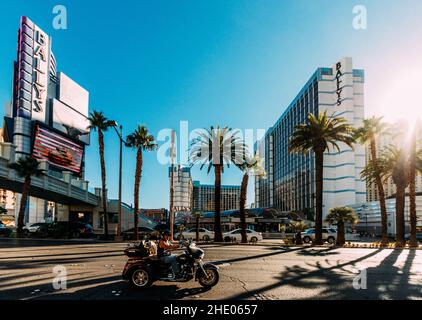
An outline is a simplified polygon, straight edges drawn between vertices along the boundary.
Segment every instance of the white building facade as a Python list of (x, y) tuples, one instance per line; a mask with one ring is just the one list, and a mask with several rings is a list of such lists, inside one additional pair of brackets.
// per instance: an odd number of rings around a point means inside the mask
[[(192, 208), (193, 183), (192, 182), (191, 171), (189, 167), (183, 167), (178, 165), (173, 167), (173, 186), (174, 190), (173, 197), (173, 206), (174, 212), (191, 212)], [(171, 166), (169, 169), (169, 178), (171, 184)]]
[[(289, 106), (285, 110), (275, 125), (268, 130), (264, 139), (258, 143), (256, 148), (258, 152), (264, 159), (265, 168), (268, 175), (266, 179), (256, 178), (255, 183), (255, 199), (256, 207), (272, 207), (285, 211), (292, 211), (303, 214), (304, 219), (313, 220), (315, 212), (315, 163), (312, 151), (305, 155), (288, 153), (288, 141), (296, 125), (306, 122), (308, 113), (316, 114), (327, 111), (328, 115), (345, 118), (349, 124), (355, 127), (361, 127), (364, 116), (364, 71), (360, 69), (353, 69), (352, 58), (343, 58), (328, 68), (318, 68)], [(366, 186), (364, 181), (360, 178), (360, 174), (365, 165), (365, 147), (356, 144), (354, 149), (340, 143), (340, 153), (336, 150), (329, 150), (324, 155), (324, 176), (323, 211), (324, 217), (331, 208), (348, 204), (366, 202)]]

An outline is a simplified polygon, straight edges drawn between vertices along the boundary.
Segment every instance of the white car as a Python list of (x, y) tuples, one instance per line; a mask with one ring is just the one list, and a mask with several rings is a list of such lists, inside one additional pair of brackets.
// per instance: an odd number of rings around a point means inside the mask
[[(175, 239), (196, 239), (196, 228), (192, 228), (187, 230), (180, 233), (175, 234)], [(199, 239), (205, 241), (209, 241), (214, 239), (214, 232), (204, 228), (199, 228)]]
[(26, 236), (38, 234), (42, 235), (46, 235), (47, 231), (46, 229), (48, 224), (46, 223), (33, 223), (23, 227), (23, 231), (25, 235)]
[[(241, 242), (241, 229), (236, 229), (229, 232), (224, 233), (223, 236), (224, 241), (228, 242), (233, 240)], [(247, 237), (248, 242), (252, 242), (254, 243), (260, 241), (263, 239), (262, 234), (250, 229), (246, 229)]]
[[(322, 239), (323, 241), (327, 241), (328, 243), (333, 244), (336, 242), (337, 238), (337, 231), (336, 229), (331, 227), (329, 228), (323, 227), (322, 230)], [(308, 243), (309, 243), (315, 240), (315, 228), (310, 228), (301, 233), (301, 234), (303, 242)]]

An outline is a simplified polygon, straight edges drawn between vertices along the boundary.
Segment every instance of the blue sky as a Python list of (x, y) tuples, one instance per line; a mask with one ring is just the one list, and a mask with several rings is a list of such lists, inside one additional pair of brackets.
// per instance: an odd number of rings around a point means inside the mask
[[(421, 59), (422, 1), (371, 1), (297, 0), (293, 1), (273, 0), (219, 0), (165, 1), (161, 0), (121, 1), (112, 4), (102, 1), (73, 1), (2, 1), (0, 5), (0, 32), (2, 43), (0, 54), (0, 104), (11, 99), (12, 63), (16, 56), (16, 39), (20, 15), (26, 15), (53, 37), (53, 50), (58, 63), (58, 68), (90, 91), (90, 107), (104, 112), (108, 117), (124, 124), (124, 135), (128, 134), (138, 124), (146, 124), (154, 136), (163, 128), (179, 128), (179, 121), (189, 121), (189, 129), (221, 124), (243, 129), (265, 129), (273, 124), (316, 68), (320, 66), (330, 66), (343, 56), (353, 56), (355, 67), (366, 69), (366, 114), (392, 114), (398, 107), (385, 110), (387, 101), (414, 101), (413, 96), (420, 88), (420, 81), (416, 81), (422, 69)], [(141, 184), (141, 207), (168, 207), (168, 168), (158, 163), (155, 152), (145, 156), (143, 177)], [(111, 198), (117, 197), (118, 142), (114, 133), (110, 131), (106, 136), (106, 158), (109, 194)], [(97, 138), (94, 133), (86, 155), (87, 160), (86, 177), (91, 186), (100, 186), (100, 177)], [(128, 203), (133, 203), (132, 189), (136, 154), (127, 148), (124, 152), (124, 180), (123, 199)], [(364, 4), (368, 12), (368, 29), (358, 31), (352, 28), (353, 5)], [(58, 4), (66, 5), (68, 17), (68, 30), (54, 30), (52, 8)], [(242, 174), (235, 169), (230, 169), (223, 175), (223, 183), (240, 184)], [(213, 183), (213, 176), (199, 171), (196, 167), (193, 171), (194, 179), (207, 183)], [(253, 202), (253, 187), (251, 183), (248, 202)]]

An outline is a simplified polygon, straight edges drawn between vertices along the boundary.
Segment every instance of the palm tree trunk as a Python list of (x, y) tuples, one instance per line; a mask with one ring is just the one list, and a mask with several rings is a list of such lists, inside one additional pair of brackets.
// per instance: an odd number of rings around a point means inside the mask
[(139, 147), (137, 151), (136, 162), (135, 181), (134, 186), (134, 236), (135, 240), (139, 240), (138, 226), (138, 222), (139, 200), (139, 192), (141, 179), (142, 171), (143, 160), (142, 155), (142, 149), (140, 148)]
[(23, 236), (24, 219), (29, 191), (31, 183), (31, 177), (27, 176), (24, 181), (21, 199), (19, 212), (18, 216), (17, 237), (19, 238)]
[(396, 184), (397, 189), (396, 194), (396, 237), (397, 245), (402, 246), (404, 245), (404, 234), (405, 232), (404, 227), (405, 225), (404, 220), (405, 198), (405, 186), (401, 184)]
[(387, 213), (385, 201), (385, 197), (384, 186), (380, 175), (378, 171), (378, 167), (376, 151), (376, 143), (373, 137), (370, 142), (371, 157), (374, 162), (376, 171), (376, 183), (378, 190), (380, 206), (381, 214), (381, 245), (384, 246), (388, 243), (388, 239), (387, 218)]
[(214, 166), (215, 176), (215, 192), (214, 203), (215, 207), (214, 222), (214, 230), (215, 234), (214, 239), (215, 242), (222, 242), (223, 240), (221, 221), (221, 203), (220, 199), (221, 195), (221, 180), (222, 166), (220, 165), (216, 165)]
[(196, 242), (199, 242), (199, 224), (200, 216), (198, 213), (196, 216)]
[(104, 155), (104, 138), (103, 133), (101, 129), (98, 129), (99, 146), (100, 158), (101, 173), (102, 181), (102, 201), (104, 216), (104, 234), (106, 239), (108, 239), (108, 224), (107, 209), (107, 205), (106, 184), (106, 173)]
[(412, 247), (418, 247), (418, 242), (416, 238), (417, 221), (416, 210), (416, 188), (415, 184), (416, 176), (416, 130), (412, 134), (410, 150), (409, 175), (409, 207), (410, 229), (410, 241), (409, 245)]
[(323, 245), (322, 236), (322, 228), (323, 194), (323, 151), (315, 151), (315, 171), (316, 189), (316, 193), (315, 197), (316, 201), (316, 206), (315, 227), (315, 244), (319, 245)]
[(243, 176), (241, 187), (240, 200), (240, 217), (241, 237), (241, 242), (244, 243), (248, 243), (247, 238), (246, 227), (247, 229), (246, 220), (246, 214), (245, 209), (247, 193), (248, 178), (249, 178), (248, 172), (246, 171)]
[(345, 243), (345, 232), (344, 221), (341, 220), (337, 222), (337, 241), (336, 241), (338, 246), (343, 246)]

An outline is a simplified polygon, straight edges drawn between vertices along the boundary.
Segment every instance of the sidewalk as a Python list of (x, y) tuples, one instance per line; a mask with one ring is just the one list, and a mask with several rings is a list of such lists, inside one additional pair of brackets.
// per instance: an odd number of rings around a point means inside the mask
[[(264, 239), (256, 243), (249, 243), (245, 244), (238, 242), (212, 242), (214, 241), (205, 242), (201, 241), (197, 242), (198, 246), (202, 246), (206, 247), (213, 246), (240, 246), (281, 247), (301, 247), (305, 248), (310, 247), (331, 247), (335, 248), (337, 246), (326, 243), (322, 245), (313, 245), (312, 243), (299, 245), (294, 244), (285, 244), (282, 239)], [(86, 243), (99, 244), (113, 243), (128, 244), (135, 242), (134, 240), (119, 241), (111, 240), (89, 239), (80, 238), (76, 239), (65, 239), (43, 238), (0, 238), (0, 241), (15, 243), (18, 242), (34, 242), (57, 243), (82, 244)], [(378, 248), (377, 244), (379, 240), (370, 241), (366, 240), (352, 241), (346, 241), (344, 248)], [(422, 245), (419, 245), (418, 249), (422, 249)], [(394, 241), (389, 242), (394, 244)]]

